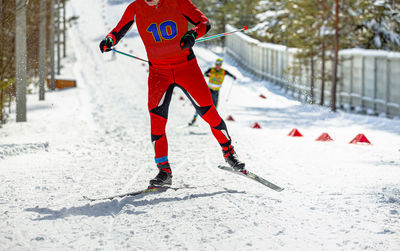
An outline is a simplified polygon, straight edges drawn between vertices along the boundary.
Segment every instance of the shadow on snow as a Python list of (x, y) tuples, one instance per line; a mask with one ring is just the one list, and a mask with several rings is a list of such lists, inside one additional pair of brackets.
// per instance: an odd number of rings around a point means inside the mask
[[(55, 210), (48, 208), (42, 208), (38, 207), (25, 209), (24, 211), (31, 212), (35, 212), (41, 215), (33, 221), (50, 220), (55, 220), (68, 217), (73, 216), (83, 215), (91, 217), (112, 216), (119, 214), (123, 209), (127, 205), (131, 205), (137, 208), (139, 207), (155, 205), (163, 203), (184, 201), (192, 199), (202, 198), (215, 196), (220, 194), (231, 193), (246, 193), (241, 191), (231, 190), (225, 189), (224, 191), (220, 191), (209, 193), (205, 193), (193, 194), (182, 197), (161, 198), (157, 198), (150, 200), (145, 199), (141, 200), (136, 200), (142, 198), (147, 195), (143, 195), (132, 197), (128, 197), (124, 198), (119, 201), (115, 199), (111, 201), (104, 201), (94, 204), (87, 204), (79, 207), (63, 208), (59, 210)], [(135, 214), (137, 215), (146, 213), (146, 211), (132, 211), (130, 210), (125, 213), (131, 214)]]

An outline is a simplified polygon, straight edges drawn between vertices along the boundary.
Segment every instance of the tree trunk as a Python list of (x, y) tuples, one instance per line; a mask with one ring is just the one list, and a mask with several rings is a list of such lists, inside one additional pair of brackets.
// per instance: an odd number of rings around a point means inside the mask
[(39, 46), (39, 100), (45, 100), (45, 96), (46, 66), (46, 21), (47, 17), (46, 10), (47, 9), (46, 4), (46, 0), (40, 0), (40, 25)]
[(55, 16), (54, 9), (54, 1), (56, 0), (50, 0), (50, 44), (50, 59), (51, 79), (51, 90), (55, 90), (55, 61), (54, 42), (54, 37), (55, 39), (54, 32), (54, 14)]
[(25, 0), (16, 0), (16, 114), (16, 122), (26, 122), (26, 100), (27, 64), (26, 24), (26, 4)]
[[(0, 0), (0, 33), (2, 37), (3, 35), (3, 22), (2, 18), (4, 14), (3, 13), (3, 0)], [(3, 45), (2, 41), (3, 39), (1, 36), (0, 41), (0, 70), (4, 69), (3, 68)], [(3, 77), (3, 73), (1, 70), (0, 75), (0, 81), (2, 81)]]
[(322, 1), (322, 17), (321, 17), (323, 21), (319, 33), (322, 39), (321, 43), (321, 53), (322, 53), (321, 57), (322, 63), (321, 68), (321, 88), (320, 105), (323, 106), (325, 102), (325, 98), (324, 100), (325, 94), (325, 78), (326, 54), (326, 50), (325, 31), (325, 26), (327, 22), (326, 20), (329, 12), (325, 1)]
[(321, 94), (320, 105), (323, 106), (325, 101), (324, 102), (325, 86), (325, 73), (326, 57), (325, 59), (326, 52), (326, 48), (325, 39), (323, 35), (322, 36), (322, 54), (321, 58), (322, 62), (321, 77)]
[(334, 48), (334, 52), (333, 73), (332, 89), (331, 93), (331, 109), (332, 111), (336, 111), (336, 97), (337, 81), (338, 61), (339, 41), (339, 0), (335, 0), (336, 4), (335, 9), (335, 31)]
[(60, 27), (61, 21), (60, 17), (61, 17), (60, 13), (61, 7), (60, 9), (61, 4), (60, 0), (57, 0), (56, 14), (57, 22), (57, 60), (57, 75), (60, 75), (61, 65), (61, 34)]
[(311, 81), (310, 86), (310, 94), (311, 104), (314, 104), (314, 97), (315, 79), (315, 68), (314, 53), (312, 53), (310, 60), (311, 73), (309, 74), (311, 75), (310, 77)]
[[(3, 73), (1, 70), (0, 75), (0, 125), (3, 124), (3, 112), (4, 94), (3, 80)], [(2, 0), (0, 0), (0, 34), (3, 34), (3, 23), (2, 19), (3, 15), (3, 4)], [(0, 70), (3, 69), (3, 47), (2, 38), (0, 38)]]
[(66, 55), (66, 45), (67, 41), (66, 34), (67, 29), (66, 24), (66, 0), (64, 0), (63, 3), (63, 56), (65, 59)]

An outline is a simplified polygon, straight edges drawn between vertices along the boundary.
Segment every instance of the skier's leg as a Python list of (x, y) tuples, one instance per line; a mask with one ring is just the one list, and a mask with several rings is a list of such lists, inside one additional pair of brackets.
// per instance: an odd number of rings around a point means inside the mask
[(221, 145), (225, 160), (236, 170), (245, 172), (244, 168), (245, 164), (239, 160), (231, 144), (231, 140), (225, 123), (218, 113), (213, 103), (213, 101), (209, 89), (195, 58), (182, 67), (174, 68), (174, 77), (178, 86), (180, 86), (191, 101), (196, 109), (199, 115), (210, 125), (212, 133), (219, 143)]
[(217, 109), (218, 105), (219, 91), (211, 90), (210, 88), (210, 91), (212, 98), (214, 106), (215, 106)]
[(150, 115), (151, 129), (151, 139), (154, 146), (155, 154), (155, 161), (160, 172), (155, 178), (150, 181), (150, 186), (152, 187), (170, 185), (172, 176), (168, 160), (168, 144), (165, 129), (168, 118), (168, 111), (174, 87), (171, 70), (161, 70), (150, 67), (148, 83), (148, 107)]
[(221, 146), (229, 146), (231, 141), (225, 124), (217, 112), (212, 100), (211, 94), (203, 75), (197, 63), (196, 59), (193, 59), (183, 66), (174, 68), (174, 74), (175, 80), (178, 86), (180, 86), (191, 101), (195, 108), (198, 114), (210, 125), (212, 133), (217, 140)]
[[(228, 147), (231, 141), (230, 137), (227, 131), (226, 124), (219, 115), (215, 107), (212, 103), (211, 95), (207, 87), (203, 93), (206, 98), (195, 98), (183, 87), (178, 84), (178, 85), (191, 101), (197, 112), (209, 125), (214, 136), (222, 147)], [(201, 89), (199, 84), (197, 91), (198, 93), (198, 89)], [(208, 100), (205, 104), (204, 100)], [(198, 102), (201, 99), (203, 101)]]

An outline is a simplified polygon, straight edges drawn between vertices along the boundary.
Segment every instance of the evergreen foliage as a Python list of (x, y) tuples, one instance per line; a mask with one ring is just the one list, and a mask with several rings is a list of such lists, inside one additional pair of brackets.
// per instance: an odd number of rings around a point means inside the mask
[[(211, 35), (225, 32), (225, 25), (230, 24), (236, 27), (240, 28), (246, 25), (250, 27), (256, 25), (258, 20), (254, 16), (261, 10), (258, 8), (260, 0), (239, 0), (241, 1), (233, 0), (193, 0), (193, 2), (207, 17), (211, 23), (211, 29), (208, 35)], [(223, 43), (223, 38), (218, 40), (214, 40), (205, 43)]]

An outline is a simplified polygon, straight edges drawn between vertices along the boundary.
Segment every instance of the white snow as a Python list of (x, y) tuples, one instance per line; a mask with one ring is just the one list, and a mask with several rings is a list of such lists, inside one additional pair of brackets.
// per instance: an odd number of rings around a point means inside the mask
[(352, 48), (354, 49), (350, 49), (340, 50), (340, 55), (346, 55), (357, 54), (365, 56), (380, 57), (396, 58), (400, 58), (400, 53), (398, 52), (394, 52), (382, 50), (371, 50), (373, 49), (368, 50), (359, 48)]
[[(46, 93), (46, 101), (39, 102), (36, 94), (28, 96), (28, 123), (9, 122), (0, 131), (0, 250), (301, 250), (400, 250), (400, 121), (377, 117), (356, 115), (343, 112), (331, 113), (328, 109), (300, 103), (285, 96), (280, 89), (245, 72), (230, 58), (198, 46), (194, 49), (201, 67), (205, 71), (219, 55), (224, 57), (224, 67), (239, 77), (232, 87), (232, 80), (227, 78), (221, 91), (219, 110), (224, 119), (231, 114), (236, 122), (226, 122), (239, 156), (245, 161), (248, 169), (285, 188), (283, 192), (278, 193), (250, 180), (220, 170), (216, 167), (223, 162), (222, 154), (208, 127), (200, 120), (199, 127), (187, 128), (182, 126), (191, 120), (194, 111), (188, 101), (178, 100), (184, 94), (177, 89), (172, 100), (167, 128), (174, 187), (186, 186), (195, 187), (157, 194), (104, 201), (88, 202), (82, 196), (99, 197), (143, 189), (157, 172), (153, 159), (147, 107), (147, 66), (136, 60), (124, 56), (99, 53), (98, 43), (117, 22), (126, 5), (92, 0), (73, 0), (68, 3), (68, 15), (79, 15), (78, 24), (69, 31), (69, 54), (63, 70), (65, 77), (74, 77), (77, 81), (77, 88)], [(142, 43), (134, 28), (117, 48), (147, 58)], [(359, 145), (347, 144), (359, 133), (364, 133), (373, 145)], [(334, 142), (315, 142), (316, 137), (328, 131)], [(295, 138), (286, 136), (292, 128), (297, 128), (305, 137)], [(263, 129), (249, 128), (254, 122), (258, 122)], [(260, 94), (266, 95), (267, 99), (259, 98)]]

